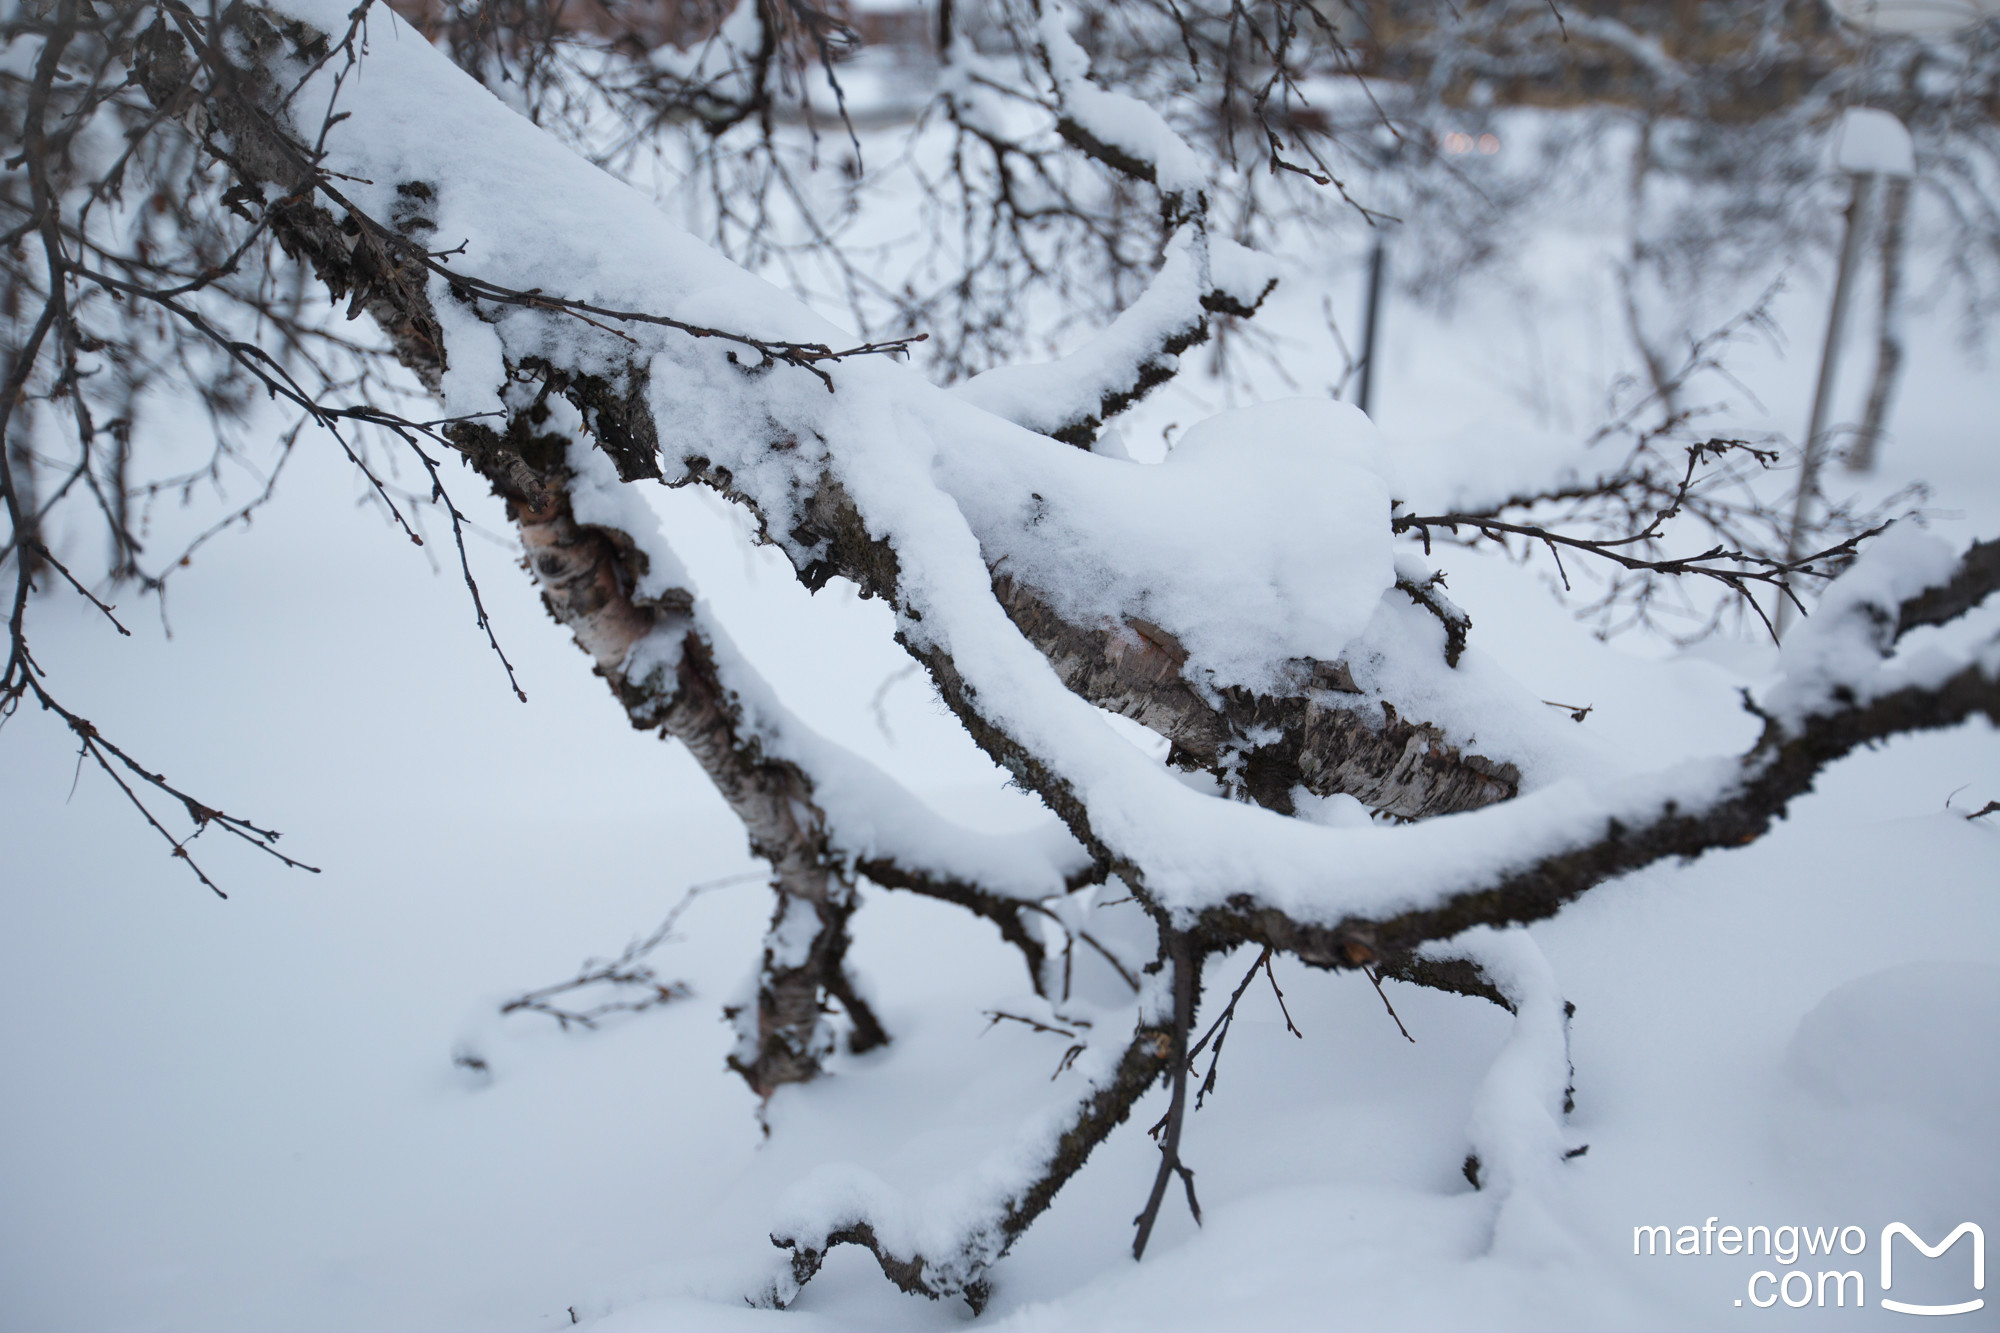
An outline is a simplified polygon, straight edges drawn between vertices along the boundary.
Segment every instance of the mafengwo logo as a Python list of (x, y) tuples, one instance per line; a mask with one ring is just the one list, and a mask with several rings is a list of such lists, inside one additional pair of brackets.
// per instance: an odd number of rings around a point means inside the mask
[[(1736, 1307), (1773, 1308), (1781, 1302), (1788, 1308), (1866, 1308), (1865, 1274), (1860, 1267), (1843, 1270), (1837, 1266), (1865, 1253), (1869, 1236), (1862, 1227), (1718, 1226), (1719, 1217), (1709, 1217), (1702, 1226), (1638, 1226), (1633, 1229), (1633, 1255), (1690, 1256), (1769, 1256), (1787, 1271), (1760, 1269), (1748, 1275), (1746, 1295), (1733, 1300)], [(1892, 1222), (1880, 1230), (1880, 1308), (1907, 1315), (1940, 1317), (1970, 1313), (1984, 1308), (1983, 1297), (1940, 1303), (1916, 1303), (1893, 1298), (1899, 1237), (1904, 1239), (1902, 1270), (1909, 1279), (1914, 1262), (1943, 1259), (1969, 1236), (1971, 1292), (1983, 1292), (1985, 1273), (1984, 1233), (1978, 1224), (1963, 1221), (1934, 1246), (1903, 1222)], [(1936, 1289), (1938, 1273), (1928, 1265), (1916, 1271), (1926, 1287)], [(1813, 1256), (1834, 1267), (1791, 1267), (1803, 1257)]]
[[(1982, 1228), (1970, 1222), (1962, 1223), (1935, 1247), (1928, 1244), (1904, 1223), (1890, 1223), (1881, 1234), (1881, 1285), (1885, 1292), (1893, 1287), (1893, 1239), (1899, 1235), (1905, 1237), (1927, 1258), (1939, 1258), (1962, 1237), (1970, 1235), (1972, 1239), (1973, 1273), (1973, 1290), (1984, 1290), (1984, 1241)], [(1908, 1304), (1885, 1297), (1880, 1302), (1884, 1308), (1907, 1314), (1933, 1316), (1945, 1316), (1971, 1312), (1983, 1308), (1983, 1297), (1949, 1305), (1926, 1305)]]

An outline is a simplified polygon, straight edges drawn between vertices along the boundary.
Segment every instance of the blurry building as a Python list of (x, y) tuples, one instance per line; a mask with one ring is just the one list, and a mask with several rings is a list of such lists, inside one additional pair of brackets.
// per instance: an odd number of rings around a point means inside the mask
[[(733, 0), (389, 0), (393, 9), (433, 41), (455, 26), (496, 35), (503, 42), (527, 36), (585, 35), (642, 52), (669, 45), (687, 49), (709, 38), (734, 7)], [(842, 51), (871, 48), (902, 55), (931, 53), (934, 18), (926, 7), (903, 0), (822, 0), (814, 7), (855, 40), (840, 44)], [(773, 8), (789, 27), (799, 26), (798, 9), (780, 0)]]
[(1856, 55), (1856, 45), (1821, 0), (1778, 0), (1762, 5), (1729, 0), (1362, 0), (1321, 0), (1349, 47), (1359, 73), (1400, 82), (1435, 83), (1447, 103), (1557, 107), (1610, 104), (1672, 112), (1697, 110), (1715, 120), (1750, 120), (1793, 104)]

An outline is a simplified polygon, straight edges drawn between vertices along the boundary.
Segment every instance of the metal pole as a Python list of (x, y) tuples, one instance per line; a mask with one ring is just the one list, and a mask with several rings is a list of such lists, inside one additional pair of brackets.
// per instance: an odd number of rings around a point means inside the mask
[(1372, 414), (1374, 377), (1381, 296), (1386, 264), (1386, 234), (1378, 223), (1371, 253), (1364, 319), (1362, 354), (1357, 405), (1366, 414)]
[(1864, 474), (1872, 471), (1896, 381), (1904, 358), (1900, 293), (1904, 245), (1912, 182), (1908, 177), (1892, 177), (1887, 180), (1881, 210), (1880, 270), (1880, 303), (1876, 363), (1869, 396), (1857, 437), (1845, 456), (1846, 468), (1851, 472)]
[[(1857, 267), (1865, 213), (1876, 179), (1875, 173), (1854, 174), (1836, 280), (1810, 420), (1804, 443), (1800, 474), (1785, 557), (1788, 564), (1800, 558), (1817, 482), (1827, 443), (1825, 436), (1854, 272)], [(1777, 625), (1781, 636), (1791, 616), (1790, 599), (1781, 596), (1777, 608)]]

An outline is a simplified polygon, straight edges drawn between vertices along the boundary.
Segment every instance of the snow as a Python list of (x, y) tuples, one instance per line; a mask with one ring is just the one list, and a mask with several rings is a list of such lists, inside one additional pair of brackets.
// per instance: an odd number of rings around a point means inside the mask
[(2000, 967), (1979, 963), (1928, 962), (1903, 964), (1861, 977), (1835, 988), (1803, 1018), (1786, 1051), (1786, 1071), (1799, 1089), (1831, 1111), (1880, 1112), (1923, 1121), (1970, 1144), (2000, 1126)]
[(1532, 495), (1552, 487), (1579, 488), (1616, 474), (1625, 460), (1614, 442), (1586, 445), (1571, 433), (1537, 426), (1520, 418), (1497, 420), (1487, 418), (1439, 437), (1399, 442), (1397, 453), (1398, 502), (1411, 513), (1487, 512), (1513, 498)]
[(1190, 199), (1204, 188), (1208, 176), (1203, 160), (1167, 123), (1157, 110), (1137, 98), (1106, 90), (1089, 79), (1089, 57), (1070, 34), (1069, 10), (1054, 2), (1041, 5), (1039, 31), (1048, 70), (1055, 84), (1063, 115), (1097, 141), (1150, 170), (1151, 177), (1163, 196)]
[(1876, 174), (1906, 178), (1915, 174), (1914, 150), (1908, 129), (1891, 113), (1877, 108), (1855, 107), (1844, 111), (1835, 132), (1835, 160), (1839, 169), (1850, 174)]
[[(657, 517), (635, 490), (621, 483), (605, 454), (577, 438), (572, 440), (567, 457), (573, 477), (568, 489), (578, 522), (610, 526), (632, 538), (648, 564), (634, 591), (638, 600), (657, 600), (667, 588), (678, 589), (694, 600), (688, 625), (706, 641), (720, 678), (744, 714), (744, 729), (772, 756), (792, 761), (816, 780), (815, 801), (827, 815), (830, 846), (848, 863), (884, 856), (907, 867), (1033, 902), (1063, 892), (1065, 877), (1088, 864), (1088, 855), (1050, 815), (1031, 828), (1002, 836), (966, 828), (934, 812), (878, 767), (815, 731), (787, 708), (699, 597), (693, 577), (668, 542)], [(634, 646), (623, 667), (633, 680), (655, 679), (670, 690), (671, 677), (654, 674), (679, 663), (679, 633), (665, 626)], [(804, 925), (805, 935), (794, 942), (802, 958), (813, 928)], [(551, 420), (560, 426), (568, 414), (556, 409)]]
[(693, 87), (714, 89), (723, 97), (744, 97), (752, 90), (744, 85), (739, 72), (747, 62), (747, 57), (758, 49), (763, 35), (759, 8), (754, 0), (740, 0), (729, 12), (711, 36), (685, 51), (672, 45), (657, 46), (647, 56), (654, 68)]
[(1141, 369), (1155, 362), (1171, 371), (1178, 358), (1161, 350), (1168, 339), (1187, 332), (1207, 317), (1200, 303), (1211, 291), (1222, 291), (1242, 306), (1252, 308), (1277, 279), (1276, 265), (1267, 258), (1227, 241), (1211, 239), (1189, 224), (1179, 230), (1166, 248), (1165, 258), (1145, 292), (1078, 350), (1045, 365), (1011, 364), (994, 367), (955, 386), (953, 392), (966, 401), (1035, 432), (1048, 433), (1101, 413), (1103, 400), (1115, 393), (1132, 393)]
[(1814, 614), (1787, 636), (1779, 656), (1783, 679), (1765, 698), (1765, 706), (1776, 716), (1792, 724), (1838, 700), (1848, 698), (1866, 701), (1911, 684), (1936, 684), (1968, 665), (1967, 653), (1924, 649), (1925, 639), (1888, 663), (1900, 603), (1947, 581), (1956, 567), (1956, 552), (1948, 544), (1907, 522), (1895, 525), (1870, 546), (1845, 574), (1829, 586)]
[[(899, 1295), (858, 1251), (839, 1250), (789, 1312), (744, 1308), (778, 1257), (766, 1239), (788, 1190), (841, 1163), (918, 1200), (1010, 1147), (1026, 1121), (1079, 1083), (1047, 1080), (1065, 1043), (979, 1014), (1021, 1003), (1021, 966), (984, 925), (938, 905), (872, 892), (856, 920), (855, 967), (873, 981), (897, 1043), (778, 1103), (764, 1140), (748, 1092), (719, 1066), (731, 1038), (715, 1013), (752, 961), (769, 906), (755, 883), (702, 899), (661, 969), (694, 982), (694, 999), (585, 1037), (489, 1017), (493, 1081), (474, 1087), (447, 1064), (466, 1016), (656, 922), (686, 883), (750, 869), (739, 830), (685, 755), (631, 730), (501, 549), (475, 545), (476, 570), (534, 702), (519, 712), (471, 626), (453, 575), (425, 579), (410, 547), (344, 502), (353, 491), (336, 459), (314, 455), (255, 533), (218, 543), (177, 597), (173, 643), (139, 617), (140, 645), (106, 650), (103, 628), (72, 612), (50, 618), (46, 660), (171, 769), (274, 820), (327, 874), (306, 882), (225, 857), (229, 904), (206, 902), (90, 774), (65, 805), (72, 746), (40, 716), (11, 722), (0, 835), (16, 897), (0, 950), (8, 1029), (0, 1302), (14, 1327), (567, 1328), (570, 1314), (607, 1330), (962, 1327), (963, 1310)], [(1168, 1209), (1145, 1264), (1129, 1261), (1129, 1225), (1158, 1156), (1141, 1131), (1165, 1106), (1149, 1097), (1002, 1266), (987, 1323), (1007, 1329), (1678, 1328), (1722, 1323), (1754, 1264), (1633, 1259), (1633, 1225), (1701, 1220), (1907, 1222), (1934, 1241), (1961, 1217), (1988, 1218), (1995, 1189), (1980, 1103), (1918, 1103), (1911, 1082), (1991, 1063), (1990, 1011), (1967, 1003), (2000, 955), (1996, 833), (1942, 808), (1955, 786), (1961, 813), (2000, 793), (1993, 733), (1977, 726), (1856, 756), (1759, 845), (1607, 885), (1531, 934), (1568, 1001), (1578, 1100), (1561, 1141), (1590, 1152), (1553, 1170), (1532, 1250), (1514, 1248), (1519, 1218), (1461, 1177), (1476, 1102), (1515, 1024), (1494, 1005), (1384, 983), (1417, 1044), (1404, 1043), (1364, 979), (1277, 968), (1303, 1042), (1287, 1035), (1267, 991), (1248, 994), (1213, 1097), (1188, 1128), (1206, 1225)], [(801, 592), (695, 494), (649, 491), (702, 592), (815, 721), (935, 795), (983, 788), (986, 827), (1017, 820), (992, 769), (954, 744), (920, 688), (890, 694), (895, 746), (869, 722), (868, 698), (898, 663), (881, 605)], [(1452, 592), (1475, 614), (1474, 641), (1526, 679), (1560, 666), (1591, 719), (1558, 726), (1643, 747), (1736, 743), (1738, 675), (1705, 660), (1646, 661), (1592, 642), (1522, 569), (1451, 551)], [(1884, 465), (1946, 473), (1983, 418), (1912, 434)], [(1911, 402), (1968, 401), (1944, 334), (1917, 364)], [(1813, 1065), (1911, 1072), (1835, 1100)], [(136, 670), (181, 706), (164, 712), (117, 688)], [(1842, 989), (1887, 970), (1902, 978), (1886, 1005)], [(1214, 961), (1209, 1005), (1241, 974), (1246, 957)], [(1955, 503), (1992, 512), (1976, 487), (1959, 485)]]
[(978, 443), (946, 452), (939, 475), (980, 537), (985, 563), (1042, 591), (1071, 623), (1118, 625), (1136, 616), (1173, 634), (1212, 684), (1275, 693), (1296, 685), (1278, 675), (1294, 659), (1337, 660), (1366, 627), (1394, 576), (1387, 526), (1386, 450), (1358, 410), (1325, 400), (1295, 399), (1239, 409), (1190, 428), (1161, 466), (1132, 465), (1054, 445), (1022, 458)]
[(1480, 1185), (1511, 1205), (1513, 1193), (1534, 1190), (1557, 1169), (1567, 1149), (1562, 1121), (1571, 1072), (1568, 1056), (1567, 1021), (1556, 977), (1541, 950), (1525, 931), (1478, 927), (1458, 937), (1424, 948), (1423, 957), (1443, 960), (1462, 958), (1474, 962), (1515, 1009), (1513, 1029), (1474, 1096), (1468, 1138), (1478, 1162)]
[[(68, 793), (74, 747), (46, 716), (9, 722), (0, 814), (10, 913), (0, 944), (7, 1080), (0, 1087), (0, 1321), (17, 1328), (959, 1328), (964, 1310), (899, 1296), (858, 1250), (840, 1250), (787, 1313), (746, 1309), (783, 1264), (768, 1235), (859, 1210), (919, 1243), (979, 1221), (1130, 1029), (1130, 992), (1086, 952), (1068, 1015), (1093, 1022), (1087, 1056), (1051, 1080), (1066, 1041), (982, 1013), (1036, 1014), (1016, 957), (963, 912), (864, 887), (853, 958), (897, 1041), (771, 1103), (765, 1139), (715, 1013), (754, 962), (769, 903), (755, 883), (704, 897), (658, 960), (695, 998), (581, 1038), (494, 1012), (498, 1001), (652, 925), (688, 884), (753, 870), (739, 829), (685, 754), (631, 729), (499, 545), (474, 544), (475, 570), (534, 702), (517, 713), (450, 572), (426, 581), (409, 545), (376, 531), (331, 452), (302, 460), (266, 523), (212, 546), (176, 593), (174, 641), (140, 615), (129, 647), (67, 601), (48, 602), (43, 657), (105, 727), (188, 783), (279, 826), (324, 876), (291, 877), (204, 843), (233, 899), (208, 902), (90, 772)], [(1500, 853), (1525, 857), (1611, 815), (1701, 794), (1757, 727), (1736, 691), (1797, 719), (1842, 687), (1878, 690), (1977, 660), (1992, 618), (1880, 655), (1879, 611), (1936, 579), (1950, 550), (2000, 517), (1984, 435), (1998, 405), (1937, 321), (1916, 321), (1911, 382), (1885, 469), (1930, 476), (1968, 520), (1890, 533), (1770, 661), (1753, 644), (1698, 657), (1592, 641), (1524, 570), (1488, 553), (1433, 552), (1476, 624), (1459, 670), (1441, 664), (1437, 621), (1384, 588), (1415, 550), (1376, 541), (1390, 498), (1470, 496), (1547, 478), (1566, 448), (1478, 368), (1520, 316), (1515, 296), (1473, 294), (1452, 323), (1399, 309), (1385, 348), (1378, 420), (1305, 398), (1228, 411), (1169, 390), (1125, 434), (1202, 419), (1158, 465), (1092, 455), (1036, 438), (890, 366), (842, 368), (838, 394), (780, 367), (725, 402), (726, 346), (661, 338), (648, 365), (677, 449), (725, 460), (773, 508), (830, 447), (801, 432), (788, 457), (768, 450), (772, 416), (824, 427), (864, 513), (909, 556), (911, 621), (837, 583), (811, 599), (712, 497), (615, 484), (601, 455), (578, 454), (577, 512), (643, 539), (646, 595), (684, 587), (762, 739), (813, 771), (845, 854), (891, 852), (1030, 897), (1051, 892), (1080, 850), (964, 741), (921, 684), (879, 693), (906, 663), (890, 634), (934, 635), (982, 664), (981, 697), (1065, 767), (1163, 894), (1188, 904), (1225, 877), (1311, 914), (1423, 899)], [(2000, 794), (2000, 747), (1979, 723), (1850, 758), (1759, 844), (1627, 877), (1530, 930), (1466, 939), (1521, 1011), (1385, 982), (1410, 1045), (1364, 979), (1277, 965), (1302, 1040), (1289, 1036), (1262, 981), (1246, 998), (1214, 1098), (1189, 1124), (1207, 1224), (1168, 1208), (1145, 1264), (1129, 1261), (1129, 1223), (1158, 1158), (1142, 1131), (1165, 1107), (1153, 1093), (1000, 1268), (988, 1324), (1011, 1329), (1700, 1327), (1731, 1320), (1751, 1264), (1633, 1259), (1631, 1226), (1689, 1220), (1908, 1222), (1928, 1237), (1992, 1215), (2000, 832), (1961, 817)], [(1257, 681), (1299, 653), (1346, 655), (1359, 681), (1418, 701), (1456, 737), (1521, 760), (1531, 793), (1514, 807), (1395, 830), (1335, 797), (1294, 822), (1197, 794), (1087, 704), (1073, 707), (1001, 617), (952, 614), (1003, 556), (1109, 618), (1142, 604), (1214, 680)], [(492, 173), (475, 194), (443, 198), (439, 236), (475, 238), (480, 273), (525, 264), (560, 291), (791, 337), (843, 337), (521, 135), (491, 164), (468, 149), (494, 130), (389, 59), (408, 34), (383, 22), (372, 30), (379, 117), (435, 116), (411, 170)], [(550, 321), (475, 322), (449, 301), (453, 410), (489, 408), (500, 353), (549, 345)], [(1807, 365), (1753, 360), (1741, 371), (1777, 412), (1806, 391)], [(1070, 909), (1133, 941), (1146, 924), (1115, 883)], [(558, 187), (576, 208), (561, 227), (490, 201)], [(1566, 373), (1603, 350), (1586, 323), (1547, 321)], [(1301, 341), (1316, 327), (1318, 292), (1282, 297), (1278, 327)], [(1204, 1023), (1252, 958), (1211, 962)], [(575, 215), (630, 268), (571, 256)], [(469, 1030), (492, 1071), (480, 1080), (448, 1063)], [(469, 482), (457, 498), (488, 531), (506, 522)], [(1014, 519), (1039, 492), (1050, 516), (1024, 534)], [(1475, 1192), (1459, 1172), (1468, 1151), (1492, 1174)], [(1803, 301), (1779, 309), (1788, 329), (1817, 327)], [(1597, 705), (1583, 725), (1540, 699)], [(1571, 1060), (1577, 1111), (1559, 1116)]]

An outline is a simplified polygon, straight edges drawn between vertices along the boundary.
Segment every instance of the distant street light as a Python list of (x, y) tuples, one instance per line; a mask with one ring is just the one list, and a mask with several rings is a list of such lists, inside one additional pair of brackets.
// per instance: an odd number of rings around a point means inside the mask
[[(1835, 165), (1852, 180), (1835, 285), (1810, 419), (1804, 440), (1801, 467), (1786, 551), (1787, 564), (1799, 559), (1827, 445), (1826, 433), (1848, 303), (1869, 202), (1879, 177), (1908, 178), (1914, 174), (1914, 151), (1908, 131), (1894, 115), (1875, 108), (1851, 108), (1844, 113), (1835, 133)], [(1776, 611), (1780, 634), (1790, 619), (1790, 601), (1781, 597)], [(1955, 3), (1959, 0), (1896, 0), (1902, 5)], [(1860, 0), (1885, 9), (1881, 0)]]

